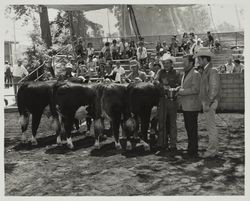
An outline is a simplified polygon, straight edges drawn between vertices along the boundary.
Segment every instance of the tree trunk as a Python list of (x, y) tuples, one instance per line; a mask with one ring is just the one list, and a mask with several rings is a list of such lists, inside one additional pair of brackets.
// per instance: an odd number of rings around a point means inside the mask
[(73, 16), (72, 12), (74, 11), (68, 11), (68, 15), (70, 28), (71, 39), (73, 39), (75, 35), (75, 32), (73, 24)]
[(39, 11), (40, 19), (40, 25), (42, 38), (46, 44), (48, 49), (49, 48), (52, 46), (52, 40), (50, 28), (48, 14), (47, 7), (45, 6), (40, 6), (40, 13)]

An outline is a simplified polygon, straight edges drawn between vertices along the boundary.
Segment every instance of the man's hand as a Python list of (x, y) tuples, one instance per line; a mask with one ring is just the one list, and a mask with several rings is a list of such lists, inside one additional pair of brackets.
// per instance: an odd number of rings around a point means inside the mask
[(181, 96), (183, 91), (184, 91), (184, 89), (180, 87), (181, 88), (177, 89), (177, 93), (176, 94), (177, 96)]
[(203, 106), (203, 112), (208, 112), (210, 108), (208, 104), (206, 103), (204, 103)]

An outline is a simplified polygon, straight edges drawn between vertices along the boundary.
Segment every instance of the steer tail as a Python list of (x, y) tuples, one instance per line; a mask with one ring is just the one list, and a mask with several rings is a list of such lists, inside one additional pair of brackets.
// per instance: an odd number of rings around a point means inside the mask
[(50, 127), (55, 131), (59, 131), (60, 130), (59, 117), (56, 106), (55, 94), (58, 87), (62, 85), (59, 83), (55, 83), (57, 84), (53, 85), (49, 91), (49, 104), (50, 110), (52, 117), (50, 118), (52, 118)]

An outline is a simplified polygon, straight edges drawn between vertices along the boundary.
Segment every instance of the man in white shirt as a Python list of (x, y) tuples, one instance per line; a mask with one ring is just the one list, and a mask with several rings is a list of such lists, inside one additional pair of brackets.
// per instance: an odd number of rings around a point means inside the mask
[(140, 41), (139, 46), (137, 50), (137, 58), (142, 68), (143, 66), (144, 68), (145, 63), (146, 65), (147, 54), (147, 50), (144, 46), (143, 42), (141, 42)]
[(235, 68), (235, 63), (234, 65), (233, 60), (231, 57), (228, 59), (228, 63), (225, 64), (226, 68), (226, 73), (233, 73)]
[(22, 64), (22, 60), (20, 59), (17, 61), (18, 65), (14, 66), (13, 69), (13, 74), (12, 72), (13, 76), (14, 90), (15, 95), (16, 95), (18, 88), (17, 83), (18, 85), (18, 83), (22, 78), (23, 77), (28, 75), (29, 74), (27, 70)]
[(120, 82), (121, 84), (121, 77), (124, 77), (125, 73), (125, 72), (124, 68), (120, 66), (120, 62), (116, 62), (117, 65), (115, 67), (112, 71), (111, 74), (112, 76), (115, 72), (115, 82)]

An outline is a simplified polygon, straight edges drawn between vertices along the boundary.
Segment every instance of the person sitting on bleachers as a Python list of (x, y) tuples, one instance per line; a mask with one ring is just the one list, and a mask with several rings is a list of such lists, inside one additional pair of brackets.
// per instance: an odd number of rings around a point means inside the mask
[(189, 35), (185, 32), (183, 35), (182, 39), (181, 48), (185, 48), (183, 47), (186, 46), (189, 40), (188, 36)]
[(208, 43), (208, 47), (211, 48), (214, 46), (214, 38), (209, 30), (207, 33)]
[(162, 42), (158, 41), (155, 48), (156, 50), (156, 54), (160, 52), (160, 50), (162, 47), (161, 43)]
[(140, 41), (139, 46), (137, 49), (137, 58), (140, 63), (141, 67), (144, 68), (145, 68), (145, 65), (147, 61), (147, 50), (144, 46), (143, 42), (141, 42)]
[(115, 81), (115, 82), (120, 83), (121, 83), (122, 78), (124, 78), (125, 72), (124, 68), (120, 66), (120, 62), (119, 61), (115, 63), (118, 65), (113, 65), (113, 69), (110, 74), (110, 75), (104, 77), (105, 79), (108, 78)]
[(131, 60), (130, 63), (130, 68), (132, 72), (127, 76), (126, 77), (126, 81), (129, 82), (133, 82), (138, 80), (138, 78), (142, 81), (146, 81), (146, 73), (142, 71), (139, 70), (139, 66), (140, 66), (139, 62), (135, 60)]
[(226, 66), (225, 65), (221, 65), (218, 69), (219, 73), (226, 73), (227, 71)]
[(239, 59), (235, 59), (237, 60), (234, 60), (235, 67), (234, 68), (233, 73), (240, 73), (244, 72), (244, 65), (242, 65)]
[(167, 42), (165, 41), (162, 42), (162, 46), (164, 53), (170, 52), (169, 51), (169, 47), (167, 46)]
[(225, 64), (226, 68), (226, 73), (233, 73), (235, 66), (234, 62), (233, 64), (233, 60), (230, 56), (228, 59), (228, 62)]
[(137, 47), (134, 41), (132, 41), (134, 40), (130, 41), (127, 53), (128, 54), (128, 58), (131, 58), (136, 56), (137, 51)]
[(110, 47), (110, 43), (108, 42), (106, 42), (104, 46), (101, 50), (101, 53), (102, 51), (104, 58), (105, 56), (106, 62), (110, 60), (112, 60), (111, 52)]
[(153, 81), (155, 77), (155, 76), (159, 69), (161, 69), (161, 67), (160, 63), (154, 63), (152, 67), (150, 68), (150, 72), (148, 73), (149, 79), (149, 81)]
[(106, 77), (107, 73), (105, 66), (105, 63), (101, 61), (99, 64), (99, 67), (97, 69), (98, 77), (100, 78), (104, 78), (105, 75)]
[(119, 45), (118, 47), (117, 42), (118, 41), (114, 40), (113, 39), (112, 44), (110, 48), (113, 61), (114, 60), (120, 59), (119, 58)]
[(126, 52), (128, 47), (128, 43), (126, 42), (124, 38), (122, 38), (120, 43), (119, 44), (119, 51), (120, 59), (125, 59), (126, 57)]
[(86, 60), (87, 55), (87, 51), (84, 46), (83, 43), (82, 39), (80, 38), (79, 37), (77, 45), (75, 47), (75, 51), (77, 58), (77, 60), (82, 61), (82, 60)]
[(222, 47), (218, 39), (216, 39), (214, 43), (215, 52), (217, 52), (217, 53), (221, 51), (222, 49)]
[(178, 43), (177, 36), (173, 36), (172, 39), (172, 41), (169, 48), (170, 51), (172, 56), (176, 57), (177, 53), (178, 53), (179, 49)]
[[(88, 43), (87, 46), (86, 51), (87, 49), (87, 56), (89, 57), (91, 54), (93, 57), (94, 53), (94, 49), (92, 43)], [(87, 60), (87, 62), (88, 62), (88, 61)]]

